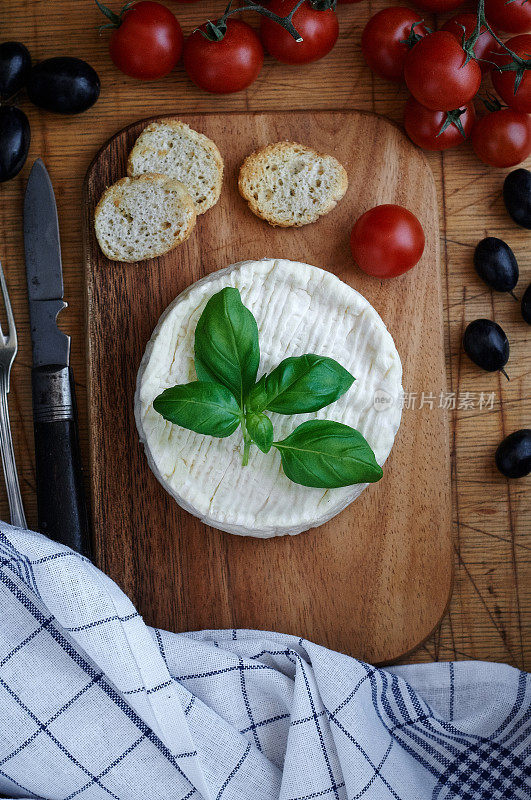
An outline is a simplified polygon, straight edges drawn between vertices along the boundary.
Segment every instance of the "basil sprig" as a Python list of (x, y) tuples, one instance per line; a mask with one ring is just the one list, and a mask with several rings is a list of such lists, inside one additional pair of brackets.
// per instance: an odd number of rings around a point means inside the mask
[(195, 337), (195, 362), (197, 381), (168, 388), (153, 401), (154, 409), (170, 422), (198, 433), (222, 438), (229, 436), (241, 426), (244, 444), (242, 466), (248, 463), (250, 448), (253, 443), (266, 454), (273, 446), (279, 451), (284, 472), (290, 480), (308, 487), (331, 488), (378, 481), (383, 474), (371, 448), (360, 432), (344, 424), (328, 420), (312, 420), (302, 423), (284, 440), (274, 441), (273, 425), (265, 410), (286, 415), (316, 412), (334, 402), (351, 387), (355, 379), (345, 368), (329, 357), (313, 354), (286, 358), (276, 368), (256, 382), (260, 356), (257, 324), (253, 314), (243, 305), (238, 289), (228, 286), (209, 299), (196, 326)]

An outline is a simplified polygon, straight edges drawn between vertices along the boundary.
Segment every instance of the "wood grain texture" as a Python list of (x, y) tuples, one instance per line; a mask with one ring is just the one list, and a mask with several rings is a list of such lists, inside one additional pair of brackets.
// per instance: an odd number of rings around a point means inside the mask
[[(263, 541), (228, 535), (208, 527), (180, 508), (152, 476), (138, 438), (132, 409), (137, 370), (146, 344), (160, 315), (178, 293), (202, 276), (241, 260), (271, 256), (303, 261), (328, 269), (362, 293), (376, 307), (393, 335), (404, 366), (403, 386), (437, 394), (445, 389), (437, 208), (433, 178), (425, 159), (393, 124), (375, 115), (357, 112), (278, 113), (182, 116), (191, 127), (212, 138), (225, 160), (224, 185), (219, 203), (199, 219), (191, 238), (166, 256), (136, 264), (111, 263), (100, 251), (93, 231), (93, 211), (105, 188), (124, 175), (128, 154), (146, 122), (138, 122), (112, 138), (88, 170), (84, 194), (84, 244), (87, 296), (90, 446), (95, 545), (98, 564), (126, 590), (150, 625), (177, 630), (223, 627), (261, 628), (297, 634), (372, 662), (393, 661), (419, 644), (437, 625), (449, 601), (452, 571), (448, 418), (442, 409), (407, 410), (382, 481), (325, 526), (311, 532)], [(291, 230), (273, 228), (252, 214), (236, 189), (239, 167), (247, 155), (265, 144), (288, 139), (316, 148), (325, 136), (328, 151), (344, 165), (350, 181), (347, 193), (335, 210), (314, 224)], [(348, 244), (352, 218), (381, 202), (397, 202), (418, 214), (426, 235), (425, 253), (416, 271), (391, 282), (372, 279), (352, 267)], [(110, 538), (108, 529), (121, 533)]]
[[(518, 257), (521, 273), (518, 295), (531, 279), (529, 232), (516, 228), (505, 214), (500, 190), (506, 171), (492, 169), (478, 162), (468, 145), (451, 152), (427, 155), (435, 179), (439, 203), (445, 330), (445, 348), (448, 388), (458, 396), (475, 392), (475, 408), (448, 410), (451, 438), (455, 581), (452, 603), (439, 629), (408, 661), (421, 661), (476, 658), (502, 661), (531, 670), (531, 479), (509, 482), (495, 472), (493, 452), (505, 433), (531, 424), (531, 357), (528, 330), (521, 321), (517, 304), (507, 296), (495, 295), (479, 281), (472, 268), (472, 250), (480, 237), (493, 234), (509, 241)], [(72, 360), (76, 375), (85, 463), (89, 463), (85, 391), (84, 293), (81, 245), (82, 181), (96, 150), (119, 128), (148, 115), (255, 110), (310, 109), (359, 109), (377, 111), (400, 123), (406, 89), (385, 82), (370, 73), (360, 53), (360, 34), (369, 16), (388, 4), (388, 0), (372, 0), (338, 7), (341, 35), (332, 53), (320, 62), (303, 67), (285, 67), (267, 58), (258, 80), (246, 92), (217, 98), (195, 89), (180, 66), (164, 80), (142, 84), (117, 72), (108, 58), (108, 33), (98, 33), (101, 16), (92, 0), (3, 0), (0, 18), (0, 38), (25, 41), (35, 60), (66, 53), (89, 60), (102, 76), (102, 93), (97, 105), (83, 116), (64, 118), (42, 112), (20, 99), (33, 127), (29, 162), (15, 181), (0, 185), (0, 256), (6, 274), (19, 332), (19, 354), (14, 364), (9, 402), (22, 490), (30, 524), (35, 525), (36, 515), (29, 366), (31, 361), (22, 241), (22, 196), (32, 159), (44, 157), (55, 185), (61, 226), (66, 296), (71, 306), (61, 317), (62, 327), (73, 335)], [(476, 369), (463, 355), (460, 344), (464, 325), (478, 316), (490, 316), (504, 327), (511, 341), (510, 384)], [(185, 33), (222, 10), (224, 0), (205, 0), (189, 5), (163, 0), (180, 18)], [(493, 408), (478, 409), (479, 392), (496, 393)], [(1, 480), (1, 517), (7, 518), (7, 506)], [(430, 26), (441, 25), (445, 18), (427, 16)]]

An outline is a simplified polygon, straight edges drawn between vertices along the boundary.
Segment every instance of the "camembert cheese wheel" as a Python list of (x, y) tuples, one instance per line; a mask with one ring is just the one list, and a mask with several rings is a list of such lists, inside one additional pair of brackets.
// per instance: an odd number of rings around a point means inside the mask
[(299, 533), (328, 521), (358, 497), (368, 484), (329, 489), (308, 488), (294, 483), (283, 474), (279, 452), (273, 448), (266, 455), (253, 445), (247, 467), (242, 466), (243, 443), (241, 429), (225, 439), (198, 434), (170, 423), (153, 409), (153, 400), (168, 387), (196, 380), (194, 361), (194, 332), (208, 298), (226, 286), (237, 287), (243, 302), (257, 319), (261, 357), (258, 377), (271, 370), (287, 357), (311, 353), (332, 357), (356, 377), (352, 387), (337, 401), (316, 413), (287, 416), (271, 413), (276, 441), (284, 438), (303, 422), (312, 418), (336, 420), (359, 430), (370, 444), (380, 465), (387, 459), (400, 423), (402, 365), (392, 338), (377, 312), (362, 295), (330, 273), (310, 265), (281, 259), (240, 262), (205, 277), (182, 292), (163, 314), (149, 342), (138, 373), (135, 408), (137, 426), (150, 466), (160, 482), (182, 507), (211, 526), (235, 534), (262, 537)]

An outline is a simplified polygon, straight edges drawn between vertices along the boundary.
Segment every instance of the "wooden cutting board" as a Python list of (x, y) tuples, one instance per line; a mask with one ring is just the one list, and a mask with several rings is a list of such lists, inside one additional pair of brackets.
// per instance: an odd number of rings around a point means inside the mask
[[(378, 664), (395, 660), (420, 644), (440, 621), (449, 600), (452, 585), (450, 468), (447, 417), (439, 402), (445, 379), (436, 195), (432, 175), (422, 154), (386, 119), (363, 112), (283, 113), (188, 115), (181, 118), (216, 141), (225, 161), (224, 185), (219, 204), (200, 218), (193, 234), (183, 246), (164, 257), (136, 264), (111, 263), (101, 254), (93, 233), (93, 210), (105, 187), (126, 174), (126, 157), (146, 121), (135, 123), (113, 137), (98, 153), (87, 174), (84, 190), (84, 257), (86, 270), (92, 509), (96, 563), (129, 594), (148, 624), (179, 631), (209, 628), (260, 628), (296, 634)], [(162, 311), (183, 289), (206, 274), (240, 260), (267, 256), (291, 258), (326, 268), (360, 291), (378, 310), (391, 331), (403, 360), (406, 401), (402, 424), (380, 483), (370, 486), (354, 504), (323, 527), (299, 535), (266, 540), (235, 536), (211, 529), (180, 508), (162, 488), (149, 469), (134, 424), (133, 401), (136, 373), (146, 344)], [(242, 159), (258, 146), (284, 139), (297, 141), (335, 155), (347, 169), (350, 188), (336, 209), (316, 223), (297, 229), (275, 229), (253, 216), (237, 192), (237, 172)], [(410, 273), (388, 282), (369, 278), (352, 265), (348, 235), (355, 219), (368, 208), (387, 201), (404, 205), (420, 217), (427, 238), (422, 262)]]

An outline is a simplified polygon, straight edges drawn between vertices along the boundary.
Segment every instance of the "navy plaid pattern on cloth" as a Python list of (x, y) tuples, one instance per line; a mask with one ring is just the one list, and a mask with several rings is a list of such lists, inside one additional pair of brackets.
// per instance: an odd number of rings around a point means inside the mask
[(119, 587), (81, 556), (34, 533), (1, 525), (0, 535), (0, 795), (10, 798), (44, 798), (48, 800), (297, 800), (523, 800), (531, 798), (531, 677), (508, 666), (474, 662), (450, 663), (379, 669), (296, 637), (257, 631), (210, 631), (179, 635), (148, 628)]

